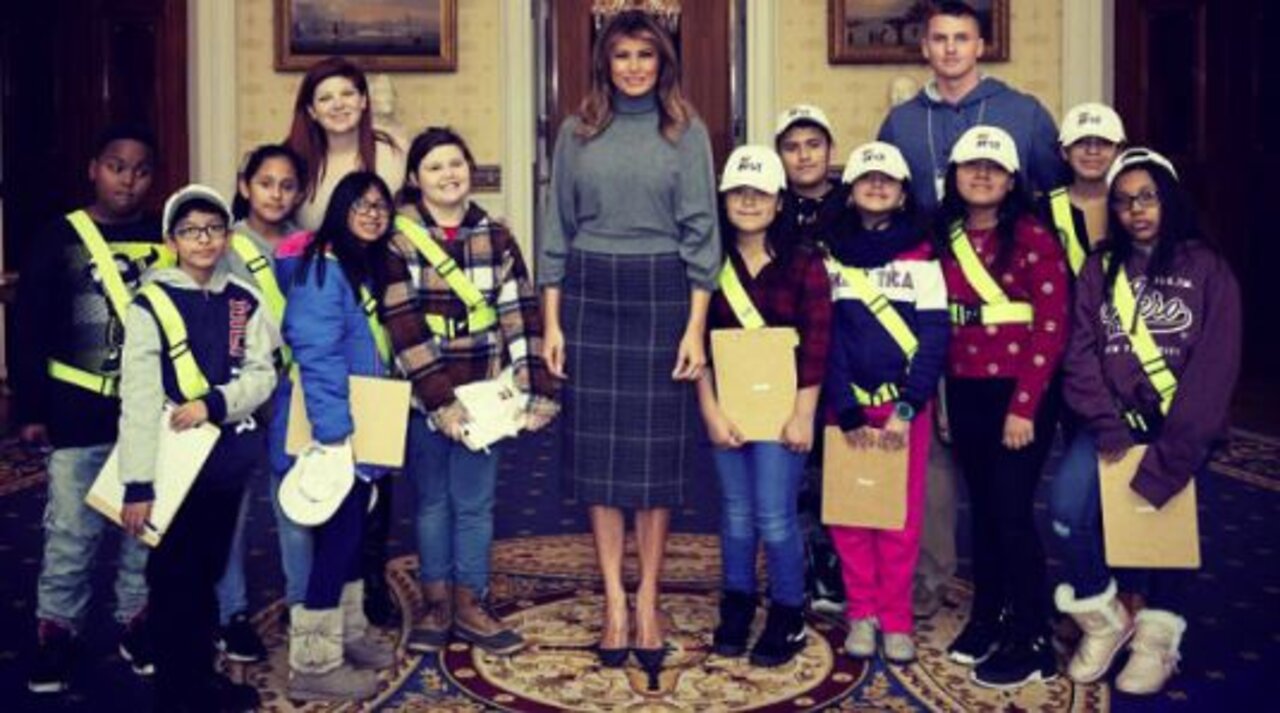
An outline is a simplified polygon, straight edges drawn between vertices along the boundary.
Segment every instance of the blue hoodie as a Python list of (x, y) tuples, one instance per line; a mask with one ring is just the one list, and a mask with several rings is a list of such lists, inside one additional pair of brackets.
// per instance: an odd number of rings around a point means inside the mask
[(1002, 128), (1012, 136), (1017, 147), (1022, 173), (1027, 176), (1033, 193), (1046, 192), (1067, 182), (1070, 178), (1069, 169), (1059, 155), (1056, 124), (1045, 108), (1032, 96), (1021, 92), (992, 77), (983, 77), (975, 88), (955, 105), (944, 102), (931, 81), (912, 99), (892, 109), (880, 128), (878, 139), (893, 144), (901, 150), (911, 170), (913, 191), (918, 207), (929, 213), (936, 209), (940, 197), (935, 192), (935, 178), (945, 175), (953, 145), (964, 132), (975, 125), (992, 125)]

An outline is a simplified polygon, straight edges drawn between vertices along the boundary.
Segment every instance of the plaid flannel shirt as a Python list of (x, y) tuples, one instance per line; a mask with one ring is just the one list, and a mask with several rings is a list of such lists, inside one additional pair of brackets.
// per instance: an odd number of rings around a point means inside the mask
[(457, 407), (453, 387), (497, 376), (507, 362), (513, 365), (517, 386), (530, 396), (529, 412), (551, 416), (558, 412), (557, 386), (541, 358), (542, 330), (537, 294), (516, 242), (504, 226), (490, 220), (483, 210), (473, 204), (453, 240), (445, 240), (442, 230), (423, 212), (412, 206), (401, 209), (401, 214), (423, 225), (498, 313), (498, 326), (474, 334), (466, 333), (450, 338), (432, 333), (425, 320), (426, 313), (466, 321), (467, 307), (406, 237), (396, 230), (374, 272), (381, 295), (381, 313), (401, 370), (412, 385), (416, 403), (431, 415), (444, 408)]

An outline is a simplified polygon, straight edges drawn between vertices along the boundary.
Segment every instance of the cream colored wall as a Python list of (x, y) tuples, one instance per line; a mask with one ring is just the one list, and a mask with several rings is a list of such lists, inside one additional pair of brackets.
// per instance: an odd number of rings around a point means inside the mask
[[(907, 75), (922, 83), (930, 76), (926, 65), (829, 65), (827, 61), (827, 0), (788, 0), (779, 4), (777, 19), (775, 113), (795, 103), (813, 103), (824, 109), (834, 124), (838, 151), (835, 163), (843, 164), (848, 152), (861, 143), (873, 139), (889, 107), (889, 84), (896, 76)], [(1068, 0), (1011, 0), (1011, 62), (985, 64), (985, 71), (1040, 99), (1054, 117), (1061, 117), (1061, 95), (1062, 3)]]
[[(450, 73), (391, 73), (397, 96), (397, 117), (411, 135), (427, 125), (449, 124), (466, 138), (479, 164), (499, 164), (502, 158), (501, 77), (500, 64), (501, 0), (458, 0), (458, 71)], [(281, 140), (288, 132), (295, 94), (303, 73), (274, 71), (273, 0), (237, 0), (237, 50), (238, 148), (242, 154), (261, 143)]]

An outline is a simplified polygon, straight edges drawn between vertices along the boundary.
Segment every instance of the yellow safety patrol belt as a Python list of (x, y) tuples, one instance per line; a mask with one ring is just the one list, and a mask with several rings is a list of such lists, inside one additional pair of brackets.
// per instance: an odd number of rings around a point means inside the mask
[[(465, 275), (458, 265), (430, 235), (425, 228), (406, 216), (396, 216), (395, 226), (409, 240), (467, 308), (466, 327), (467, 333), (474, 334), (493, 327), (497, 322), (497, 312), (485, 299), (483, 294)], [(446, 338), (452, 338), (458, 335), (458, 321), (434, 314), (426, 314), (425, 319), (432, 332)]]
[(205, 376), (199, 367), (190, 346), (185, 321), (170, 297), (159, 285), (152, 283), (141, 287), (138, 294), (146, 298), (151, 307), (167, 343), (167, 355), (171, 362), (181, 395), (188, 402), (202, 397), (209, 392), (210, 386)]
[[(263, 254), (251, 238), (238, 232), (233, 234), (231, 241), (231, 247), (244, 263), (262, 294), (266, 306), (278, 326), (282, 325), (286, 304), (286, 300), (276, 278), (270, 259)], [(291, 351), (287, 345), (281, 344), (280, 351), (282, 366), (287, 368), (292, 362)]]
[(730, 260), (726, 259), (725, 263), (719, 275), (719, 285), (726, 299), (742, 327), (746, 329), (759, 329), (767, 326), (766, 322), (753, 303), (737, 275)]
[(1050, 192), (1049, 197), (1052, 218), (1067, 256), (1069, 267), (1074, 275), (1078, 275), (1085, 261), (1087, 254), (1079, 239), (1075, 228), (1075, 224), (1071, 211), (1071, 204), (1066, 187), (1062, 187)]
[(951, 323), (960, 325), (971, 324), (993, 325), (1002, 324), (1027, 324), (1033, 322), (1034, 312), (1031, 303), (1011, 301), (982, 263), (960, 221), (952, 225), (950, 239), (952, 251), (966, 280), (978, 294), (984, 303), (976, 308), (953, 301), (950, 306)]
[[(96, 225), (85, 210), (78, 210), (66, 216), (88, 253), (91, 262), (95, 266), (108, 302), (122, 325), (127, 308), (132, 300), (132, 295), (116, 265), (113, 253)], [(118, 393), (118, 377), (85, 370), (59, 360), (48, 359), (47, 371), (51, 378), (106, 396), (115, 397)]]
[(377, 301), (365, 286), (361, 284), (359, 292), (361, 307), (365, 314), (377, 351), (385, 366), (389, 369), (392, 362), (392, 352), (390, 342), (385, 330), (378, 317), (377, 310)]
[[(890, 301), (875, 287), (864, 269), (835, 263), (830, 266), (836, 268), (850, 288), (856, 299), (865, 305), (902, 351), (909, 366), (919, 346), (918, 340), (898, 311), (894, 309)], [(886, 382), (873, 391), (867, 391), (856, 384), (850, 385), (859, 404), (865, 406), (876, 406), (896, 400), (900, 393), (896, 383)]]
[[(1149, 381), (1160, 395), (1160, 413), (1167, 415), (1178, 387), (1177, 378), (1170, 370), (1144, 319), (1137, 312), (1137, 301), (1125, 270), (1122, 266), (1116, 277), (1112, 298), (1122, 328)], [(1132, 424), (1139, 425), (1145, 430), (1145, 424)]]

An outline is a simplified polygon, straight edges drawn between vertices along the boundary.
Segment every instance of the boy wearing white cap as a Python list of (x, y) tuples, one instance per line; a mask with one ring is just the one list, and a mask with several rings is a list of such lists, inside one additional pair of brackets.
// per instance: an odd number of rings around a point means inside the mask
[(742, 146), (729, 156), (720, 185), (722, 232), (726, 239), (726, 260), (708, 310), (709, 329), (794, 328), (799, 338), (794, 364), (778, 364), (778, 368), (796, 369), (797, 396), (780, 434), (770, 441), (748, 442), (720, 408), (711, 369), (705, 370), (698, 384), (699, 404), (712, 443), (722, 494), (721, 548), (724, 589), (713, 645), (717, 655), (739, 656), (746, 652), (748, 635), (756, 607), (756, 555), (759, 542), (763, 542), (768, 568), (770, 605), (764, 630), (751, 649), (751, 664), (770, 667), (786, 664), (804, 647), (804, 545), (795, 506), (806, 457), (813, 445), (815, 414), (827, 359), (831, 313), (830, 288), (819, 252), (811, 246), (780, 239), (778, 216), (785, 179), (782, 163), (773, 150), (763, 146)]
[(945, 389), (952, 441), (970, 497), (974, 599), (966, 626), (947, 649), (952, 661), (975, 667), (970, 678), (985, 687), (1011, 688), (1057, 676), (1055, 656), (1048, 637), (1045, 559), (1033, 516), (1033, 499), (1057, 426), (1059, 393), (1051, 386), (1067, 339), (1070, 289), (1063, 251), (1055, 236), (1036, 219), (1024, 190), (1019, 154), (1011, 135), (996, 126), (976, 126), (959, 137), (952, 151), (945, 196), (938, 217), (938, 228), (950, 241), (942, 262), (949, 296), (952, 330), (948, 353)]
[(1059, 134), (1060, 152), (1073, 173), (1072, 183), (1056, 188), (1047, 195), (1042, 213), (1057, 231), (1073, 275), (1078, 275), (1088, 254), (1105, 236), (1107, 225), (1107, 173), (1126, 140), (1122, 119), (1111, 107), (1100, 103), (1089, 102), (1072, 107), (1064, 117)]
[[(166, 403), (174, 404), (168, 426), (179, 431), (213, 422), (225, 427), (159, 546), (151, 554), (146, 575), (151, 593), (149, 613), (156, 643), (157, 710), (202, 709), (241, 710), (258, 705), (253, 687), (233, 684), (213, 670), (213, 642), (218, 616), (215, 585), (225, 566), (246, 479), (265, 450), (265, 431), (258, 428), (251, 415), (270, 395), (277, 379), (272, 359), (276, 346), (257, 292), (249, 284), (231, 275), (225, 260), (230, 210), (215, 190), (194, 184), (178, 191), (165, 204), (162, 222), (167, 246), (177, 254), (178, 267), (153, 270), (126, 313), (122, 366), (119, 468), (125, 491), (121, 520), (127, 532), (135, 536), (144, 532), (155, 499), (156, 457), (161, 436), (158, 425)], [(185, 341), (186, 351), (174, 348)]]
[(775, 149), (780, 157), (786, 173), (786, 191), (783, 195), (782, 226), (787, 232), (786, 238), (794, 240), (822, 240), (824, 232), (829, 223), (839, 212), (845, 192), (840, 190), (841, 184), (831, 178), (830, 173), (834, 144), (832, 125), (824, 111), (814, 105), (800, 104), (786, 109), (778, 117), (775, 133)]
[(853, 447), (900, 451), (906, 447), (906, 517), (902, 527), (894, 530), (831, 526), (830, 533), (841, 559), (850, 629), (844, 650), (855, 657), (870, 658), (877, 652), (877, 632), (883, 632), (883, 656), (892, 663), (908, 663), (917, 657), (913, 640), (912, 583), (922, 532), (932, 425), (931, 406), (945, 359), (949, 330), (946, 292), (941, 269), (929, 242), (927, 226), (919, 219), (910, 192), (911, 172), (897, 147), (873, 141), (852, 151), (842, 180), (851, 187), (849, 220), (840, 222), (827, 244), (837, 265), (832, 275), (835, 306), (832, 353), (825, 387), (826, 403), (844, 437)]

